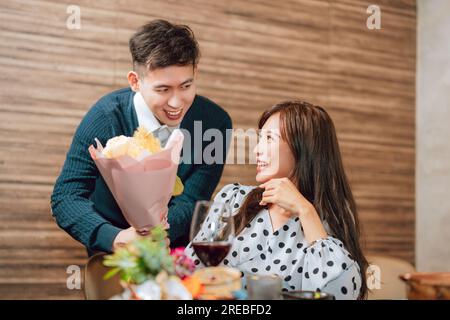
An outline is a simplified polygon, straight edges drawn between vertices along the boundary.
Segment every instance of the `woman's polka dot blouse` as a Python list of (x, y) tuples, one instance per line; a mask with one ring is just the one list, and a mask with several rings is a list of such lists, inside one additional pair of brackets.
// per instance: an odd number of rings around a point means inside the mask
[[(315, 290), (332, 294), (338, 299), (354, 299), (358, 297), (361, 285), (360, 269), (357, 263), (353, 260), (341, 241), (331, 236), (317, 241), (309, 246), (306, 240), (298, 217), (293, 217), (283, 226), (277, 230), (273, 230), (268, 210), (262, 209), (240, 234), (235, 237), (230, 252), (221, 264), (239, 269), (242, 273), (244, 287), (245, 285), (245, 275), (254, 274), (261, 275), (276, 274), (283, 279), (283, 291), (302, 290)], [(237, 211), (247, 195), (254, 187), (235, 184), (229, 184), (216, 194), (214, 201), (228, 203), (233, 210)], [(186, 254), (193, 259), (197, 268), (204, 267), (193, 250), (190, 243), (185, 250)], [(202, 228), (197, 236), (203, 233), (207, 232), (206, 228)], [(208, 216), (216, 213), (209, 212)]]

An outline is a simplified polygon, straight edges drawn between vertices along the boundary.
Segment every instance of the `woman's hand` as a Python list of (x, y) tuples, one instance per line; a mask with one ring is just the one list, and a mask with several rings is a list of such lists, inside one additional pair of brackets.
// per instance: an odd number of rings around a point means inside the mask
[(303, 213), (315, 212), (313, 205), (305, 198), (291, 181), (287, 178), (279, 178), (275, 179), (272, 179), (258, 186), (265, 189), (262, 195), (262, 199), (259, 205), (275, 204), (292, 213), (292, 214), (300, 217)]
[(285, 178), (279, 178), (277, 179), (272, 179), (267, 182), (260, 185), (260, 187), (266, 189), (263, 193), (260, 205), (274, 204), (298, 216), (303, 227), (305, 238), (310, 243), (320, 239), (326, 238), (328, 235), (317, 212), (312, 204), (306, 199), (289, 179)]

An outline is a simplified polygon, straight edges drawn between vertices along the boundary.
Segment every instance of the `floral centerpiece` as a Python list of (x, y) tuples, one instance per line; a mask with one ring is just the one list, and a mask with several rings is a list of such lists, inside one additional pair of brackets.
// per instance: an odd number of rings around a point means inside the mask
[(105, 256), (104, 265), (111, 268), (103, 278), (108, 279), (117, 274), (119, 274), (124, 291), (120, 296), (113, 298), (126, 299), (158, 300), (163, 299), (192, 299), (196, 297), (201, 293), (202, 287), (198, 279), (192, 276), (195, 268), (192, 260), (184, 255), (184, 248), (179, 248), (170, 250), (167, 244), (167, 233), (161, 224), (151, 229), (148, 236), (138, 238), (124, 247), (117, 249), (113, 254)]

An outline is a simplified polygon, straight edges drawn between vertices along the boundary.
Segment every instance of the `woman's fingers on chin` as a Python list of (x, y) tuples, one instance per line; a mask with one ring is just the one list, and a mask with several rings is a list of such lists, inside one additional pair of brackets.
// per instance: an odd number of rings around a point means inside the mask
[(275, 195), (277, 193), (272, 189), (270, 190), (268, 190), (263, 193), (263, 198), (266, 198), (267, 200), (267, 197), (270, 197)]
[(263, 189), (265, 189), (265, 191), (272, 190), (274, 189), (274, 186), (270, 184), (266, 184)]
[(272, 179), (270, 180), (269, 180), (259, 185), (260, 188), (268, 189), (269, 188), (273, 185), (274, 180)]

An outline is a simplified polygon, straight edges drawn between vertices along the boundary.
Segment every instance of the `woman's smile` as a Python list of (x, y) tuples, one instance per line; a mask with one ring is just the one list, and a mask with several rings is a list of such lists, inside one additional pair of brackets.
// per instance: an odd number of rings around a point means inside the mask
[(269, 163), (261, 160), (257, 159), (257, 169), (256, 169), (258, 173), (265, 169), (269, 166)]

